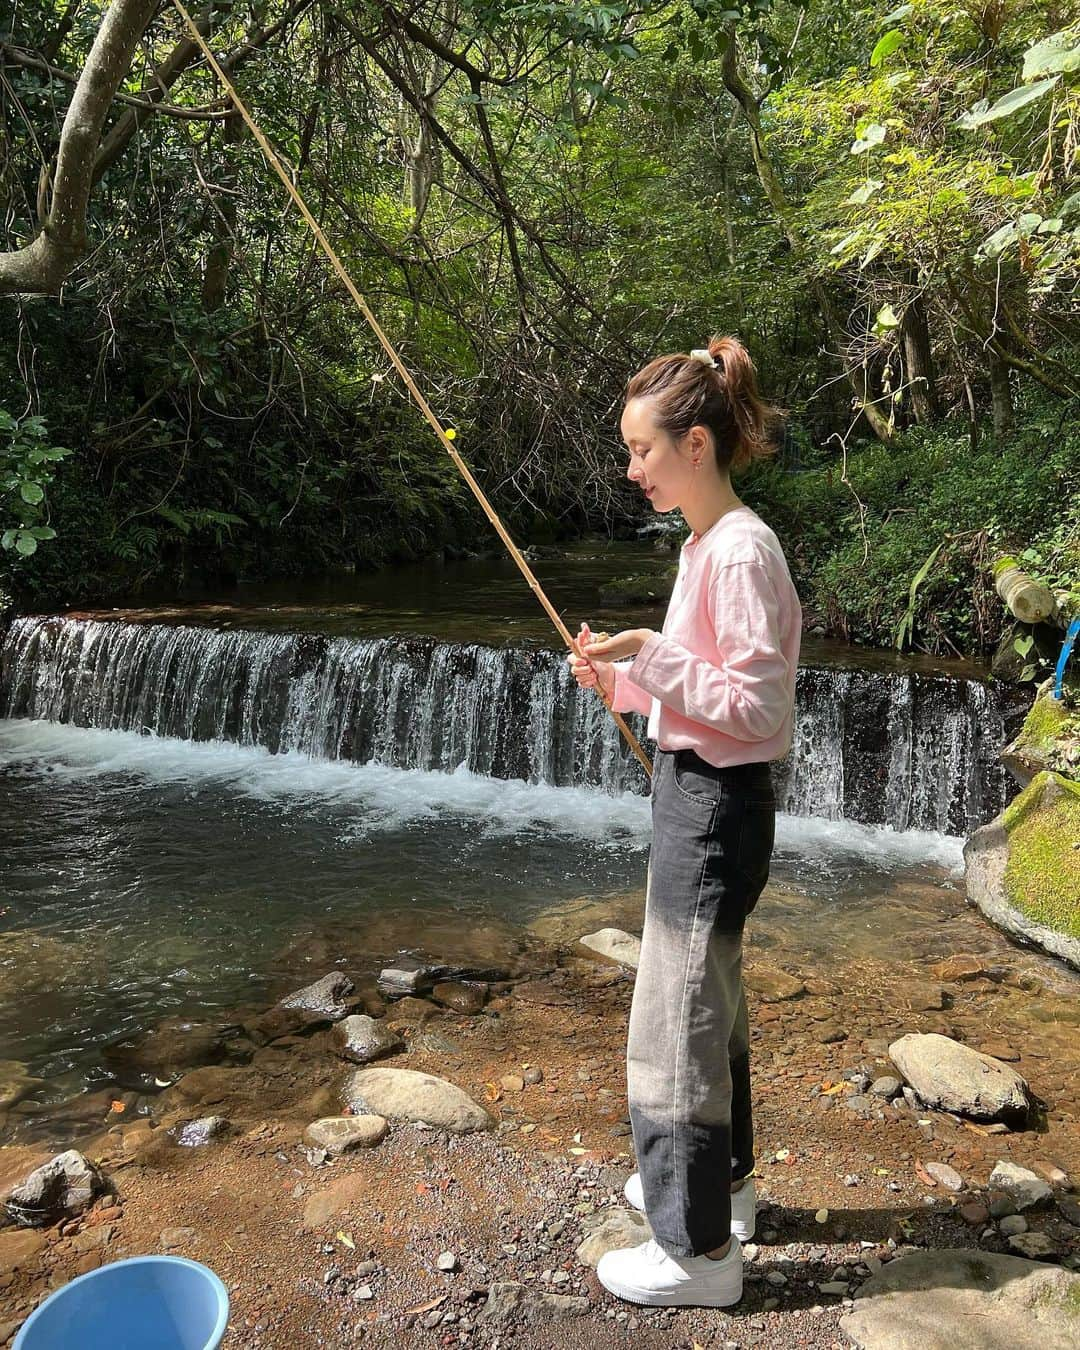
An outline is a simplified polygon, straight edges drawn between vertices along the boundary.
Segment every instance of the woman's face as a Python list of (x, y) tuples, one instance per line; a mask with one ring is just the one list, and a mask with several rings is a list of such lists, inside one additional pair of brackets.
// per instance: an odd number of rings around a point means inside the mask
[(666, 513), (683, 505), (695, 481), (694, 456), (701, 453), (695, 443), (703, 428), (694, 428), (678, 442), (667, 432), (655, 425), (651, 398), (634, 398), (626, 404), (621, 419), (621, 433), (629, 451), (627, 478), (642, 490), (656, 511)]

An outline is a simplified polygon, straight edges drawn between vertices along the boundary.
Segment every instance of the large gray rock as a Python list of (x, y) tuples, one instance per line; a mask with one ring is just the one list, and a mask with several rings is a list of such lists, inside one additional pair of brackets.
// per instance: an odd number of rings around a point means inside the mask
[(517, 1324), (535, 1325), (577, 1317), (589, 1312), (589, 1303), (586, 1297), (545, 1293), (520, 1283), (507, 1281), (493, 1284), (489, 1288), (487, 1302), (476, 1318), (477, 1323), (499, 1326), (511, 1326)]
[(219, 1115), (212, 1115), (188, 1122), (176, 1128), (175, 1135), (177, 1145), (185, 1147), (202, 1147), (215, 1138), (221, 1138), (229, 1132), (230, 1127), (227, 1119)]
[(353, 981), (340, 970), (329, 973), (320, 980), (293, 993), (280, 1000), (280, 1007), (308, 1013), (326, 1020), (336, 1020), (347, 1015), (352, 1006), (350, 999), (355, 987)]
[(388, 1124), (385, 1118), (377, 1115), (355, 1115), (322, 1118), (309, 1125), (304, 1132), (304, 1141), (310, 1146), (323, 1149), (329, 1154), (336, 1156), (353, 1149), (375, 1147), (388, 1133)]
[(640, 960), (641, 940), (631, 934), (616, 928), (604, 928), (596, 932), (587, 934), (580, 938), (581, 945), (607, 959), (637, 970)]
[(374, 1113), (390, 1119), (403, 1119), (458, 1133), (492, 1129), (495, 1123), (491, 1116), (458, 1087), (444, 1079), (425, 1073), (406, 1069), (368, 1068), (350, 1073), (343, 1086), (343, 1100), (354, 1113)]
[(361, 1014), (355, 1014), (344, 1018), (333, 1027), (336, 1052), (344, 1058), (360, 1063), (365, 1063), (405, 1050), (405, 1042), (402, 1036), (392, 1030), (383, 1022)]
[(68, 1150), (57, 1155), (35, 1170), (21, 1183), (12, 1190), (6, 1201), (6, 1210), (11, 1220), (22, 1227), (43, 1227), (60, 1219), (78, 1216), (88, 1208), (96, 1196), (105, 1189), (105, 1178), (96, 1166), (76, 1150)]
[(614, 1207), (596, 1214), (585, 1238), (576, 1249), (577, 1259), (583, 1264), (595, 1268), (603, 1255), (610, 1251), (635, 1246), (648, 1240), (653, 1236), (651, 1227), (644, 1213), (619, 1207)]
[(920, 1098), (929, 1106), (984, 1120), (1003, 1120), (1017, 1124), (1026, 1118), (1030, 1104), (1026, 1081), (1010, 1066), (939, 1034), (908, 1033), (895, 1041), (889, 1047), (890, 1057)]
[(1004, 1160), (999, 1160), (993, 1169), (988, 1184), (990, 1189), (1006, 1192), (1020, 1211), (1030, 1208), (1049, 1204), (1053, 1198), (1053, 1188), (1034, 1172)]
[(854, 1310), (840, 1321), (840, 1329), (862, 1350), (1074, 1350), (1080, 1342), (1080, 1276), (1028, 1260), (972, 1250), (954, 1249), (916, 1252), (893, 1260), (865, 1283), (857, 1293)]

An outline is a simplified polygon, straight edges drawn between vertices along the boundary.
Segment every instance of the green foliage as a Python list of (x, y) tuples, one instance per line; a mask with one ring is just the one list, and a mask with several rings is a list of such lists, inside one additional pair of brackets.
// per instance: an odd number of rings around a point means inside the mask
[(70, 454), (70, 450), (52, 444), (43, 416), (31, 416), (18, 419), (0, 407), (0, 548), (22, 559), (34, 555), (41, 542), (56, 538), (56, 532), (47, 522), (46, 490), (53, 480), (56, 465)]
[(1080, 430), (1075, 425), (1064, 435), (1050, 410), (1036, 408), (1007, 441), (972, 450), (963, 424), (908, 431), (894, 449), (866, 444), (847, 457), (846, 484), (834, 462), (793, 474), (774, 464), (756, 469), (743, 494), (774, 524), (784, 541), (808, 618), (837, 634), (869, 645), (886, 646), (897, 640), (934, 654), (956, 654), (990, 650), (998, 638), (1005, 617), (993, 589), (991, 563), (1003, 550), (1014, 549), (1025, 568), (1052, 587), (1073, 586), (1080, 575)]

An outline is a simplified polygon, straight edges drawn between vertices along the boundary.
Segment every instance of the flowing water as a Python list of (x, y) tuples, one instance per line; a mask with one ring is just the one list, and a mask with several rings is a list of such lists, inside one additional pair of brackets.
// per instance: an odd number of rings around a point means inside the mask
[[(101, 1047), (170, 1014), (199, 1015), (266, 1000), (286, 987), (298, 953), (330, 927), (372, 933), (372, 959), (466, 933), (490, 933), (495, 945), (583, 895), (624, 893), (642, 885), (650, 829), (645, 779), (597, 699), (577, 690), (508, 564), (406, 569), (393, 578), (338, 580), (319, 590), (249, 588), (212, 603), (165, 604), (112, 613), (18, 618), (0, 641), (0, 1056), (41, 1081), (18, 1107), (23, 1122), (36, 1110), (110, 1080)], [(956, 897), (963, 835), (999, 811), (1013, 789), (995, 757), (1023, 710), (972, 669), (808, 645), (799, 675), (795, 747), (776, 773), (782, 808), (774, 874), (776, 900), (758, 908), (763, 944), (787, 942), (817, 917), (830, 940), (889, 948), (905, 931), (904, 895)], [(659, 621), (657, 608), (605, 614), (595, 590), (627, 568), (628, 548), (593, 549), (536, 567), (562, 611), (612, 629)]]

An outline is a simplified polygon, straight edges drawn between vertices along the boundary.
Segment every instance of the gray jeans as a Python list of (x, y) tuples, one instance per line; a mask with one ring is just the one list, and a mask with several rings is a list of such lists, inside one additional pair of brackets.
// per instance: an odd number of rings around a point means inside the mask
[(686, 750), (656, 754), (652, 787), (653, 828), (641, 953), (630, 1014), (627, 1059), (629, 1110), (646, 1211), (658, 1244), (672, 1256), (697, 1256), (723, 1245), (731, 1234), (730, 1185), (754, 1170), (747, 1011), (741, 970), (743, 928), (767, 881), (774, 837), (775, 801), (767, 762), (718, 769)]

